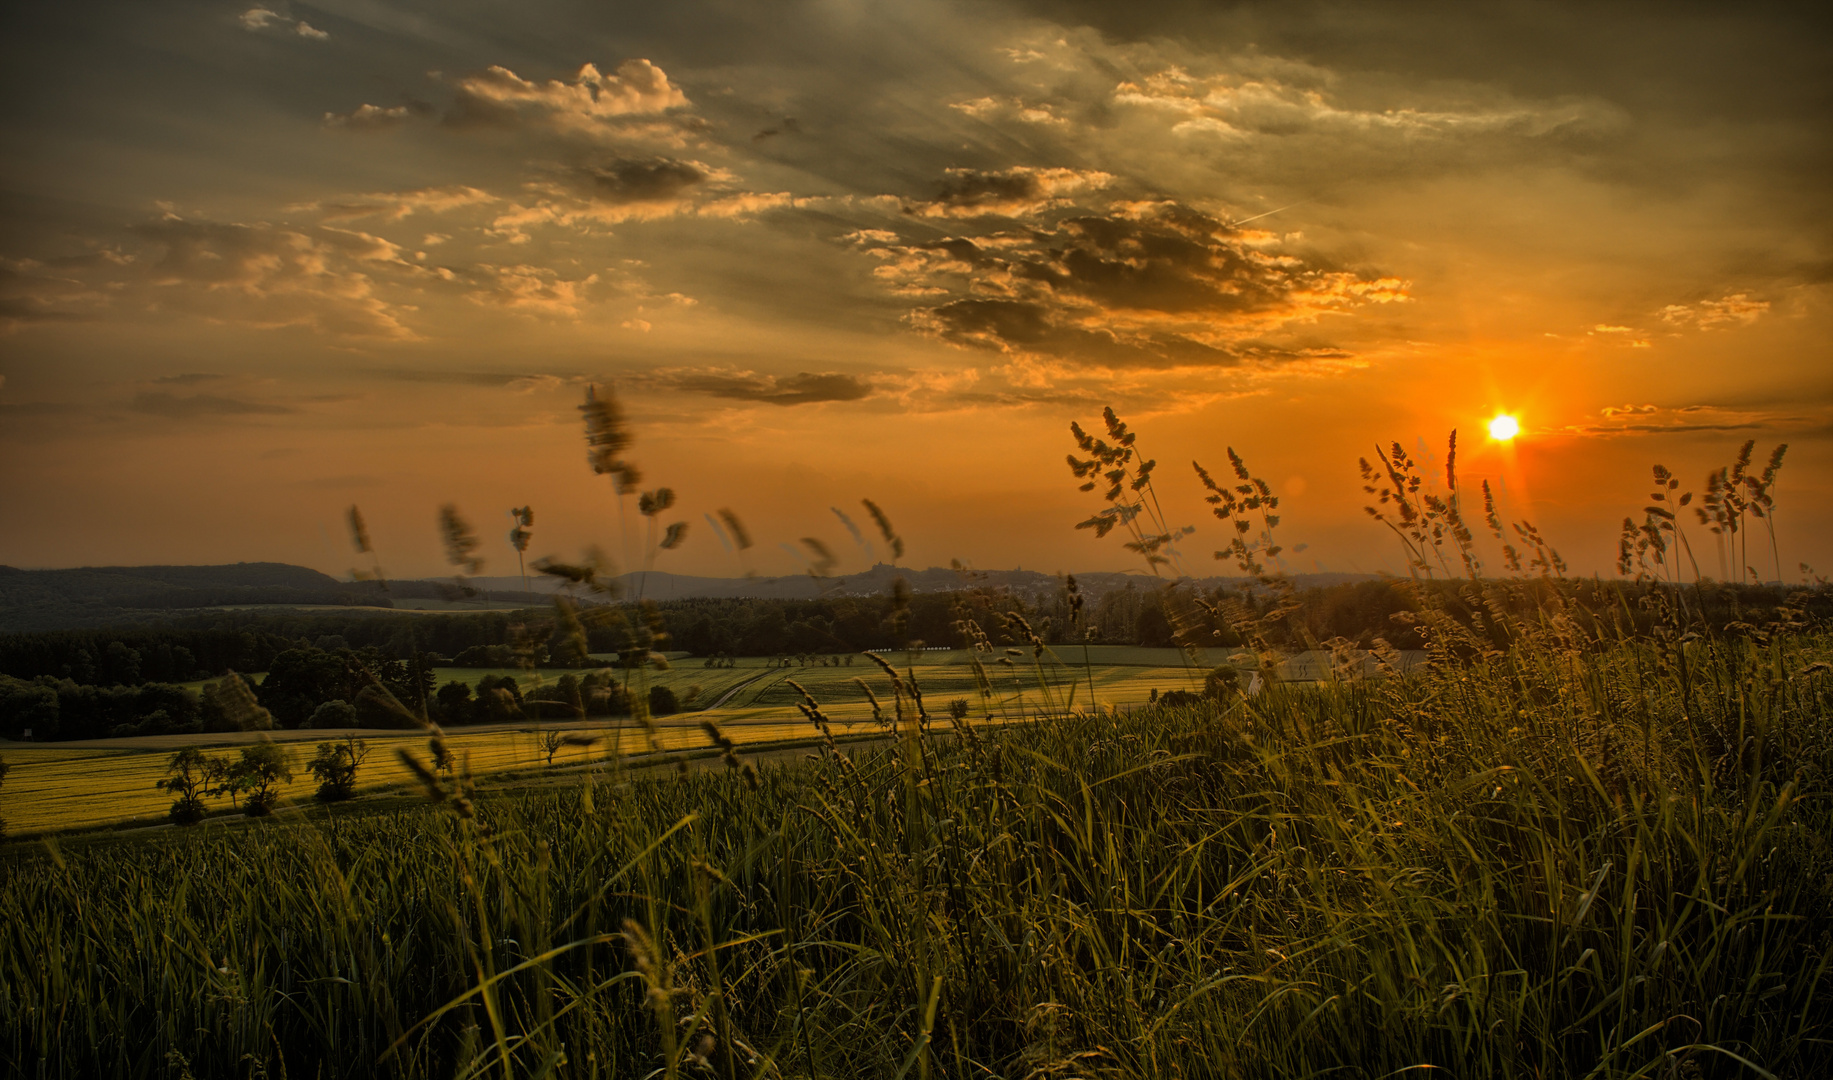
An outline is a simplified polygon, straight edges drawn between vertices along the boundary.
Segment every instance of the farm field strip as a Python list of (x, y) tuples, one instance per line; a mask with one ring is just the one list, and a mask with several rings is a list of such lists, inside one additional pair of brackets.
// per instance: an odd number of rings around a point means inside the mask
[[(0, 794), (0, 814), (13, 834), (94, 828), (131, 820), (163, 817), (173, 796), (154, 787), (172, 751), (194, 744), (223, 757), (261, 736), (257, 732), (207, 735), (172, 735), (46, 744), (5, 743), (3, 753), (14, 768)], [(787, 684), (792, 678), (810, 691), (841, 736), (876, 731), (871, 709), (854, 678), (863, 678), (890, 710), (889, 684), (877, 666), (769, 668), (768, 662), (742, 663), (730, 669), (684, 665), (648, 674), (649, 685), (668, 685), (680, 694), (697, 685), (706, 701), (740, 685), (732, 699), (719, 709), (684, 712), (659, 720), (659, 744), (667, 752), (710, 746), (699, 722), (709, 719), (721, 725), (741, 747), (817, 736), (817, 732), (793, 706), (799, 695)], [(549, 767), (536, 739), (538, 730), (573, 731), (599, 739), (589, 748), (567, 747), (554, 756), (554, 767), (574, 766), (618, 752), (641, 753), (649, 748), (641, 728), (629, 718), (591, 718), (585, 721), (448, 728), (448, 742), (478, 776)], [(961, 663), (915, 664), (930, 716), (944, 725), (950, 700), (968, 699), (973, 717), (1005, 722), (1071, 700), (1068, 678), (1078, 679), (1072, 706), (1087, 706), (1087, 671), (1063, 667), (1049, 673), (1051, 700), (1045, 701), (1027, 656), (1023, 667), (992, 666), (995, 696), (983, 709), (971, 669)], [(267, 733), (294, 748), (295, 778), (282, 787), (282, 805), (311, 797), (316, 784), (303, 767), (315, 744), (354, 734), (372, 748), (358, 787), (367, 792), (414, 784), (414, 777), (398, 757), (398, 748), (426, 756), (426, 736), (417, 730), (300, 730)], [(1191, 686), (1187, 669), (1112, 665), (1093, 669), (1097, 698), (1102, 705), (1138, 706), (1158, 692)], [(528, 671), (437, 668), (442, 683), (451, 672), (474, 682), (492, 674), (517, 674), (526, 689), (559, 678), (563, 670)]]

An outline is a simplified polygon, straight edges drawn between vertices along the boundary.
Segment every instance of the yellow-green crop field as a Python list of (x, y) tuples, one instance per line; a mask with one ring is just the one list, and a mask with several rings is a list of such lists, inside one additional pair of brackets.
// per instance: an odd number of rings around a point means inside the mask
[[(218, 756), (231, 756), (257, 733), (210, 735), (172, 735), (44, 744), (0, 743), (12, 771), (0, 793), (0, 815), (11, 834), (82, 830), (138, 820), (161, 822), (173, 796), (154, 787), (174, 750), (195, 744)], [(815, 698), (839, 735), (870, 733), (877, 729), (861, 680), (891, 709), (892, 692), (885, 674), (867, 658), (855, 656), (853, 664), (776, 666), (769, 659), (743, 658), (727, 669), (690, 661), (632, 676), (647, 685), (667, 685), (686, 703), (688, 710), (659, 722), (661, 750), (674, 751), (708, 746), (701, 720), (717, 722), (741, 747), (812, 738), (817, 734), (796, 708), (798, 682)], [(1091, 676), (1099, 706), (1141, 706), (1157, 691), (1201, 687), (1201, 674), (1180, 665), (1177, 651), (1095, 646), (1088, 667), (1046, 663), (1041, 674), (1030, 653), (986, 665), (994, 693), (983, 699), (967, 652), (939, 650), (895, 657), (901, 673), (913, 671), (930, 715), (944, 718), (951, 700), (966, 699), (975, 718), (1002, 723), (1036, 713), (1087, 709)], [(538, 741), (540, 731), (564, 730), (597, 739), (590, 747), (566, 747), (554, 756), (552, 768), (575, 767), (649, 749), (643, 731), (628, 719), (595, 718), (581, 722), (456, 727), (448, 732), (450, 746), (485, 780), (550, 768)], [(426, 756), (426, 738), (417, 731), (296, 730), (267, 734), (294, 749), (295, 779), (282, 790), (281, 809), (308, 801), (316, 786), (304, 767), (316, 744), (354, 734), (372, 748), (358, 788), (368, 794), (413, 786), (413, 777), (397, 756), (401, 748)], [(439, 668), (437, 678), (474, 684), (487, 675), (514, 675), (526, 691), (558, 680), (567, 670)]]

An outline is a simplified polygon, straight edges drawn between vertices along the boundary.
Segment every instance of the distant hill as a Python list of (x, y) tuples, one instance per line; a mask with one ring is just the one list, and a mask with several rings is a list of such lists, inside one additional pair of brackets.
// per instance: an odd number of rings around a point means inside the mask
[(73, 628), (143, 621), (170, 613), (237, 605), (389, 605), (366, 586), (341, 582), (316, 570), (280, 563), (241, 563), (211, 566), (92, 567), (54, 570), (24, 570), (0, 565), (0, 630), (35, 630)]
[[(385, 591), (374, 583), (341, 581), (312, 569), (280, 563), (261, 562), (202, 566), (97, 567), (29, 571), (0, 565), (0, 631), (71, 629), (155, 621), (204, 609), (241, 606), (361, 606), (392, 609), (397, 601), (452, 598), (455, 584), (448, 578), (390, 581)], [(817, 579), (805, 574), (773, 577), (715, 578), (656, 572), (624, 574), (615, 579), (622, 599), (803, 599), (839, 595), (867, 596), (887, 593), (899, 575), (917, 592), (939, 592), (980, 587), (1002, 588), (1027, 597), (1042, 597), (1063, 587), (1057, 575), (1025, 570), (967, 571), (946, 568), (912, 569), (880, 564), (860, 573)], [(531, 573), (526, 591), (520, 575), (469, 578), (468, 586), (495, 601), (541, 604), (562, 586), (559, 579)], [(1098, 572), (1077, 575), (1079, 588), (1091, 602), (1113, 589), (1156, 587), (1160, 580), (1144, 574)], [(1368, 574), (1303, 574), (1292, 579), (1302, 589), (1367, 579)], [(1193, 583), (1210, 588), (1232, 579), (1203, 578)]]

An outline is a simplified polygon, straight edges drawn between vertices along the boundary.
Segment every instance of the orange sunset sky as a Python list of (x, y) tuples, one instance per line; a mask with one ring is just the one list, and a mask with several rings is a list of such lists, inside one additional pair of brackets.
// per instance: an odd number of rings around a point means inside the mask
[[(21, 567), (279, 560), (343, 575), (355, 564), (341, 515), (359, 503), (391, 575), (445, 573), (434, 514), (454, 502), (486, 538), (487, 573), (514, 573), (507, 509), (535, 508), (533, 556), (616, 548), (615, 500), (587, 467), (577, 407), (588, 385), (615, 386), (632, 419), (645, 484), (674, 487), (689, 539), (657, 568), (722, 576), (740, 572), (703, 517), (728, 506), (751, 526), (760, 573), (803, 568), (780, 544), (820, 537), (852, 572), (869, 563), (833, 511), (875, 499), (906, 537), (911, 564), (1080, 571), (1137, 566), (1116, 542), (1071, 527), (1097, 507), (1064, 466), (1070, 420), (1094, 427), (1109, 403), (1139, 431), (1172, 522), (1199, 526), (1180, 548), (1188, 573), (1229, 571), (1188, 461), (1223, 471), (1230, 445), (1281, 494), (1290, 569), (1403, 572), (1397, 549), (1365, 515), (1357, 459), (1392, 441), (1439, 458), (1456, 427), (1465, 475), (1497, 484), (1510, 517), (1532, 517), (1578, 572), (1612, 574), (1620, 520), (1646, 506), (1650, 465), (1666, 464), (1694, 491), (1746, 441), (1791, 447), (1776, 490), (1779, 558), (1752, 556), (1762, 577), (1833, 570), (1833, 171), (1828, 16), (1810, 5), (1461, 3), (599, 3), (181, 3), (8, 6), (0, 32), (8, 87), (0, 139), (0, 563)], [(1522, 433), (1506, 445), (1485, 435), (1498, 412), (1518, 416)], [(1706, 573), (1721, 571), (1694, 525)]]

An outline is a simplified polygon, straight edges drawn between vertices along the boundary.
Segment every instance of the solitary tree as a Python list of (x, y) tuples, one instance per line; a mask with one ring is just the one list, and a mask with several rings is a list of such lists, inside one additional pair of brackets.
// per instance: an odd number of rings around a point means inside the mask
[(366, 742), (348, 736), (343, 742), (318, 744), (316, 754), (306, 768), (320, 783), (316, 796), (322, 801), (336, 801), (350, 798), (354, 794), (358, 770), (370, 752)]
[(177, 797), (168, 814), (175, 825), (191, 825), (201, 820), (205, 813), (204, 798), (213, 793), (212, 782), (221, 769), (196, 746), (179, 749), (168, 761), (167, 776), (155, 782), (155, 788), (172, 792)]
[(564, 732), (553, 729), (544, 729), (537, 732), (536, 741), (540, 750), (544, 755), (547, 764), (551, 766), (557, 753), (566, 743)]
[(242, 749), (240, 759), (227, 766), (227, 781), (238, 791), (247, 793), (248, 800), (242, 811), (250, 817), (269, 815), (278, 799), (278, 785), (293, 780), (292, 754), (279, 743), (264, 740)]

